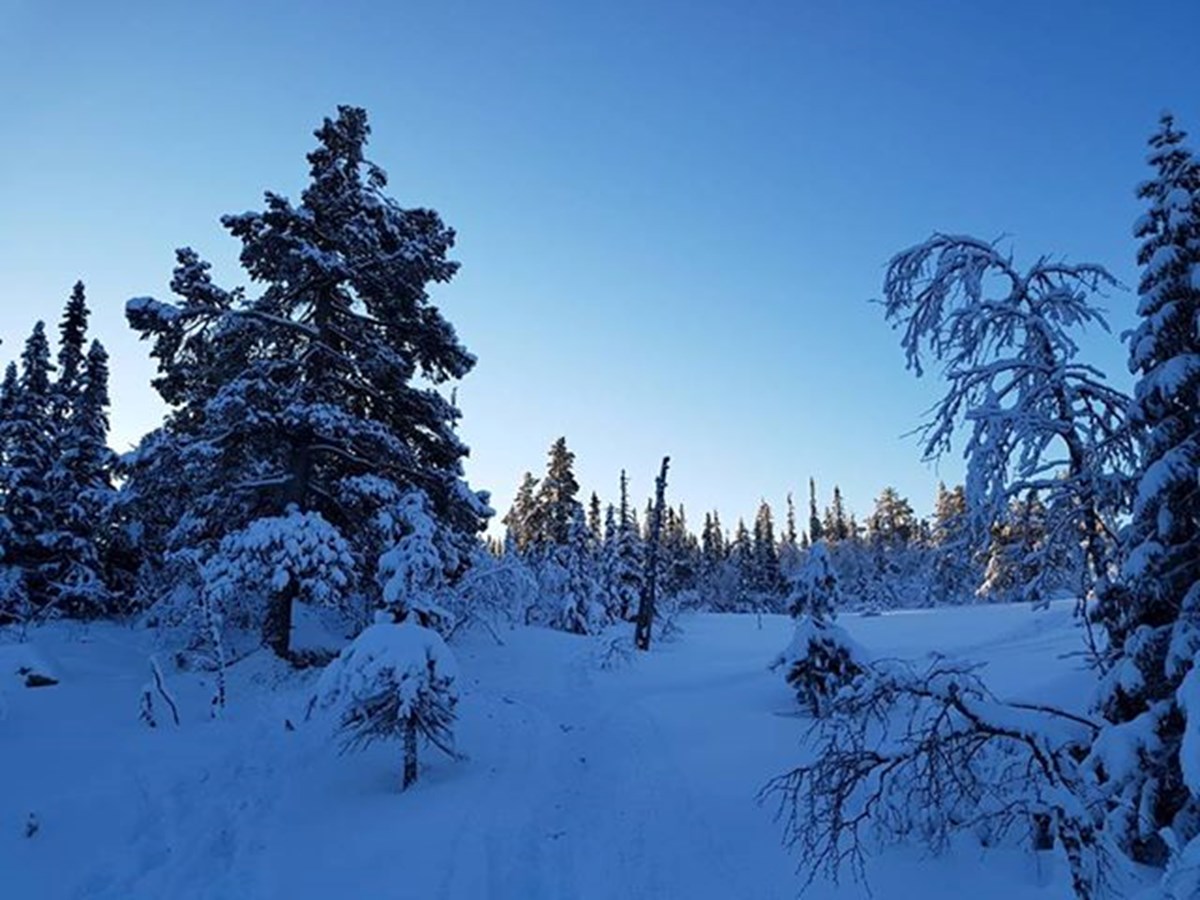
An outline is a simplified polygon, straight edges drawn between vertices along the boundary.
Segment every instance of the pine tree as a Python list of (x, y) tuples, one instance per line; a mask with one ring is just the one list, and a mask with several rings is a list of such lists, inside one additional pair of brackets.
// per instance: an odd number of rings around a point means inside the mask
[(1200, 840), (1200, 777), (1193, 762), (1200, 758), (1200, 732), (1194, 721), (1200, 714), (1194, 698), (1200, 697), (1200, 490), (1196, 481), (1200, 465), (1200, 166), (1169, 114), (1149, 142), (1155, 177), (1138, 187), (1138, 195), (1150, 208), (1135, 226), (1143, 275), (1138, 286), (1140, 323), (1130, 336), (1130, 369), (1138, 376), (1129, 418), (1140, 442), (1141, 462), (1132, 519), (1121, 538), (1122, 569), (1117, 584), (1101, 592), (1100, 617), (1107, 627), (1114, 659), (1102, 686), (1101, 710), (1109, 723), (1092, 753), (1095, 766), (1107, 784), (1112, 802), (1108, 828), (1136, 860), (1162, 866), (1167, 860), (1166, 834), (1177, 848)]
[[(262, 293), (222, 290), (211, 281), (208, 265), (189, 249), (179, 250), (172, 287), (177, 305), (136, 298), (126, 306), (131, 326), (153, 342), (160, 373), (154, 385), (172, 409), (158, 453), (175, 460), (175, 477), (187, 482), (184, 515), (167, 540), (168, 545), (211, 552), (223, 536), (261, 517), (281, 517), (289, 508), (317, 514), (352, 542), (363, 561), (372, 561), (392, 542), (372, 523), (407, 490), (420, 489), (428, 497), (437, 521), (467, 554), (490, 513), (484, 496), (466, 488), (461, 463), (467, 452), (454, 427), (460, 412), (436, 388), (468, 373), (475, 362), (429, 297), (429, 285), (449, 282), (459, 265), (447, 258), (455, 237), (433, 210), (402, 208), (385, 194), (386, 174), (363, 157), (369, 133), (365, 111), (344, 105), (317, 130), (318, 147), (309, 154), (310, 180), (297, 206), (278, 194), (266, 193), (266, 210), (222, 217), (222, 225), (241, 242), (241, 262)], [(271, 591), (263, 638), (282, 656), (288, 653), (293, 588)], [(360, 588), (373, 584), (372, 562), (357, 573)], [(146, 477), (146, 465), (134, 469), (130, 482)], [(143, 499), (155, 492), (133, 485)]]

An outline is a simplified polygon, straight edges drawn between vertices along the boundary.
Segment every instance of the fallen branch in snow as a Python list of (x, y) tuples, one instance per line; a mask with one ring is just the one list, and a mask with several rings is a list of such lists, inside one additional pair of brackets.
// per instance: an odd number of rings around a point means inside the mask
[(1099, 728), (1088, 719), (1048, 706), (997, 701), (976, 674), (978, 666), (935, 657), (923, 671), (901, 661), (876, 661), (857, 679), (830, 699), (826, 716), (813, 722), (806, 741), (810, 760), (767, 783), (759, 794), (760, 802), (773, 801), (784, 826), (784, 844), (799, 851), (808, 886), (820, 874), (834, 881), (848, 868), (856, 881), (864, 881), (867, 850), (913, 838), (937, 853), (946, 849), (954, 834), (971, 833), (990, 845), (1016, 828), (1056, 841), (1066, 856), (1075, 893), (1082, 900), (1097, 897), (1113, 859), (1095, 823), (1090, 784), (1078, 766)]
[(160, 696), (170, 711), (175, 725), (179, 726), (181, 722), (177, 704), (166, 686), (164, 677), (156, 658), (152, 655), (149, 661), (152, 673), (152, 683), (147, 683), (142, 690), (140, 719), (152, 728), (158, 726), (154, 714), (152, 689)]

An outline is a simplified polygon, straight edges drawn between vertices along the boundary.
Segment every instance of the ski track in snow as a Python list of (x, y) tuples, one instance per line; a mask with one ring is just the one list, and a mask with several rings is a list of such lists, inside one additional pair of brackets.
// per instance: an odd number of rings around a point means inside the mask
[[(755, 804), (755, 791), (795, 761), (806, 721), (774, 714), (793, 705), (789, 689), (764, 666), (786, 640), (792, 624), (782, 617), (699, 616), (686, 621), (684, 638), (611, 672), (596, 668), (590, 641), (539, 629), (514, 629), (503, 648), (476, 634), (457, 649), (464, 675), (458, 743), (469, 758), (455, 762), (423, 749), (421, 782), (409, 792), (398, 791), (399, 747), (385, 744), (344, 758), (319, 725), (300, 722), (311, 674), (287, 674), (267, 658), (253, 658), (231, 674), (229, 715), (218, 723), (207, 720), (208, 687), (199, 676), (168, 675), (184, 713), (184, 727), (148, 729), (136, 722), (137, 689), (145, 669), (145, 645), (116, 628), (87, 647), (47, 634), (50, 651), (60, 653), (66, 678), (56, 694), (10, 693), (13, 714), (0, 727), (0, 762), (33, 773), (11, 804), (0, 794), (0, 873), (14, 872), (19, 900), (257, 900), (358, 897), (397, 900), (636, 900), (647, 898), (778, 900), (794, 897), (801, 882), (769, 810)], [(954, 610), (843, 619), (855, 637), (881, 654), (918, 657), (932, 649), (988, 661), (998, 693), (1063, 680), (1073, 669), (1060, 655), (1080, 645), (1065, 605), (1041, 616), (1024, 608)], [(1008, 872), (972, 899), (1067, 897), (1060, 878), (1029, 879), (1004, 854), (919, 863), (915, 851), (883, 864), (872, 886), (879, 900), (910, 897), (917, 879), (923, 900), (959, 900), (970, 873)], [(14, 834), (13, 819), (35, 805), (44, 815), (43, 831), (28, 841)], [(861, 885), (816, 883), (807, 896), (818, 900), (867, 896)], [(37, 759), (57, 734), (78, 744), (41, 769)], [(1031, 681), (1032, 657), (1046, 667)], [(294, 732), (283, 729), (284, 717), (300, 724)], [(39, 709), (40, 697), (59, 709)]]

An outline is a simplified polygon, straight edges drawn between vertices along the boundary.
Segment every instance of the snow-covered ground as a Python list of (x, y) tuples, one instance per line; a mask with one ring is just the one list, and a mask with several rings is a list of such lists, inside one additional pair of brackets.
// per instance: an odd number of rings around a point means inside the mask
[[(150, 635), (114, 626), (54, 626), (31, 635), (32, 647), (0, 647), (0, 898), (178, 898), (492, 898), (498, 900), (661, 898), (760, 900), (795, 897), (802, 883), (795, 858), (779, 845), (780, 828), (754, 797), (766, 780), (791, 766), (806, 725), (784, 680), (765, 666), (790, 638), (791, 621), (767, 616), (760, 631), (753, 616), (699, 615), (683, 620), (683, 637), (611, 670), (598, 666), (598, 641), (530, 627), (501, 632), (502, 646), (483, 633), (469, 636), (455, 647), (463, 675), (457, 745), (469, 758), (456, 762), (425, 749), (421, 783), (401, 794), (399, 745), (342, 757), (324, 727), (302, 721), (315, 674), (290, 672), (260, 652), (231, 671), (228, 710), (219, 722), (208, 719), (209, 678), (163, 666), (184, 720), (177, 729), (160, 703), (153, 731), (137, 720), (141, 687), (149, 678)], [(942, 609), (838, 620), (875, 655), (917, 657), (935, 650), (987, 662), (986, 681), (1002, 697), (1085, 705), (1089, 681), (1076, 656), (1082, 643), (1067, 603), (1039, 613), (1021, 605)], [(869, 864), (870, 887), (877, 900), (1016, 900), (1069, 897), (1063, 866), (1018, 848), (959, 847), (949, 856), (932, 860), (918, 848), (891, 851)], [(12, 670), (32, 657), (62, 680), (52, 687), (26, 688)], [(806, 897), (867, 897), (865, 887), (848, 880), (837, 886), (818, 881)]]

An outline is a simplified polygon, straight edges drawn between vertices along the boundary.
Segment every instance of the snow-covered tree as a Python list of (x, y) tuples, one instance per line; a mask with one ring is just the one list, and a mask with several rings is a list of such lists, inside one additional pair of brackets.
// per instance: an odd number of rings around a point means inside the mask
[(378, 740), (401, 740), (403, 746), (402, 791), (418, 781), (418, 743), (421, 736), (452, 757), (457, 756), (454, 746), (455, 707), (458, 701), (458, 667), (453, 655), (436, 631), (418, 625), (412, 618), (396, 625), (386, 613), (381, 612), (375, 624), (368, 627), (321, 673), (310, 708), (335, 715), (346, 749), (361, 749)]
[(579, 487), (573, 469), (575, 456), (568, 448), (564, 437), (560, 437), (552, 445), (549, 451), (546, 474), (541, 480), (528, 521), (532, 542), (543, 549), (548, 545), (560, 545), (568, 542), (573, 522), (583, 509), (577, 498)]
[(1107, 827), (1136, 860), (1164, 866), (1173, 852), (1200, 854), (1200, 630), (1200, 248), (1200, 166), (1169, 114), (1150, 141), (1149, 161), (1155, 175), (1137, 190), (1149, 207), (1134, 228), (1142, 242), (1137, 259), (1143, 270), (1138, 289), (1140, 322), (1129, 338), (1131, 370), (1138, 376), (1130, 416), (1142, 453), (1131, 522), (1121, 536), (1122, 566), (1118, 581), (1102, 597), (1098, 616), (1108, 629), (1112, 666), (1102, 684), (1101, 709), (1108, 723), (1093, 752), (1092, 764), (1106, 784), (1111, 803)]
[(68, 418), (56, 424), (56, 457), (47, 478), (54, 525), (54, 541), (47, 548), (50, 554), (48, 590), (53, 604), (65, 614), (80, 617), (97, 616), (111, 611), (114, 595), (110, 554), (116, 456), (108, 445), (109, 419), (108, 354), (98, 341), (92, 341), (80, 370), (69, 354), (60, 354), (60, 366), (64, 371), (68, 366), (76, 372), (77, 386), (62, 394), (69, 403)]
[(604, 564), (607, 601), (610, 617), (617, 620), (630, 620), (635, 613), (643, 585), (642, 547), (636, 519), (628, 497), (628, 484), (626, 474), (622, 469), (619, 490), (619, 503), (616, 510), (615, 537), (608, 545)]
[(1084, 545), (1086, 558), (1079, 566), (1086, 593), (1093, 579), (1105, 577), (1109, 566), (1105, 535), (1124, 506), (1128, 471), (1134, 454), (1123, 422), (1128, 398), (1107, 384), (1099, 370), (1078, 360), (1076, 332), (1087, 325), (1108, 328), (1092, 297), (1116, 281), (1103, 267), (1093, 264), (1070, 264), (1043, 257), (1022, 271), (992, 243), (965, 236), (939, 234), (897, 255), (889, 263), (883, 288), (886, 316), (901, 332), (908, 367), (921, 376), (928, 355), (938, 362), (949, 387), (922, 429), (923, 452), (930, 460), (949, 450), (954, 433), (965, 424), (971, 431), (963, 451), (967, 464), (966, 496), (971, 506), (969, 520), (980, 547), (1013, 498), (1037, 492), (1060, 514), (1050, 523), (1045, 545), (1049, 554)]
[(506, 542), (518, 552), (525, 552), (533, 542), (533, 525), (535, 500), (539, 481), (530, 472), (526, 472), (516, 493), (510, 510), (503, 519), (503, 523), (506, 527)]
[(609, 621), (604, 602), (604, 594), (600, 580), (600, 568), (588, 546), (588, 531), (581, 506), (576, 508), (565, 542), (546, 545), (537, 563), (541, 588), (544, 621), (550, 626), (578, 634), (594, 634), (603, 629)]
[[(0, 422), (0, 441), (6, 454), (0, 474), (0, 513), (8, 533), (4, 564), (17, 572), (11, 578), (20, 582), (21, 588), (14, 596), (31, 605), (36, 612), (46, 610), (50, 601), (48, 564), (51, 559), (48, 547), (55, 539), (49, 481), (56, 448), (51, 376), (54, 369), (43, 322), (38, 322), (26, 342), (21, 357), (20, 373), (13, 384), (10, 377), (5, 381), (9, 407), (7, 416)], [(9, 616), (15, 615), (16, 610), (6, 610)]]
[(405, 533), (395, 545), (380, 556), (377, 576), (382, 589), (382, 602), (397, 621), (405, 621), (411, 616), (422, 626), (443, 630), (453, 626), (447, 607), (448, 580), (445, 560), (437, 545), (436, 533), (437, 527), (428, 499), (422, 491), (414, 490), (405, 494), (397, 505), (396, 515), (403, 521)]
[(339, 610), (349, 618), (357, 611), (351, 606), (351, 593), (357, 562), (352, 549), (341, 533), (316, 512), (303, 512), (293, 506), (281, 516), (256, 518), (240, 530), (225, 535), (215, 553), (208, 556), (202, 567), (202, 590), (225, 624), (249, 628), (279, 613), (278, 596), (284, 595), (302, 603)]
[(789, 609), (796, 623), (792, 641), (771, 663), (771, 668), (782, 668), (787, 681), (796, 691), (800, 701), (813, 716), (824, 716), (833, 696), (862, 672), (867, 656), (843, 629), (834, 624), (839, 598), (838, 580), (824, 542), (812, 546), (789, 595)]
[(755, 517), (752, 542), (752, 565), (751, 582), (752, 588), (757, 595), (756, 607), (764, 611), (776, 612), (785, 589), (780, 567), (779, 550), (775, 540), (773, 515), (769, 504), (764, 500), (760, 504)]
[[(268, 192), (265, 210), (223, 217), (222, 223), (241, 244), (241, 262), (261, 292), (226, 291), (212, 282), (208, 266), (192, 249), (179, 250), (172, 288), (178, 302), (132, 299), (126, 309), (132, 327), (151, 340), (160, 369), (154, 385), (172, 409), (155, 453), (172, 462), (183, 489), (182, 514), (160, 540), (170, 551), (198, 547), (211, 552), (223, 537), (262, 517), (280, 517), (288, 508), (315, 513), (352, 544), (363, 563), (354, 579), (364, 590), (373, 583), (373, 562), (384, 549), (370, 524), (346, 512), (361, 500), (353, 492), (365, 475), (392, 482), (399, 491), (416, 488), (426, 493), (436, 517), (461, 544), (465, 559), (489, 514), (485, 495), (473, 493), (464, 482), (462, 461), (467, 452), (454, 427), (460, 412), (436, 387), (466, 374), (475, 363), (429, 296), (429, 286), (450, 281), (458, 266), (447, 257), (455, 238), (434, 210), (401, 207), (385, 194), (386, 174), (363, 157), (369, 131), (365, 111), (345, 105), (316, 132), (318, 147), (309, 155), (310, 181), (297, 204)], [(280, 654), (288, 653), (292, 593), (276, 593), (263, 637)], [(137, 483), (153, 465), (134, 466), (128, 479), (135, 496), (153, 505), (152, 493)]]

